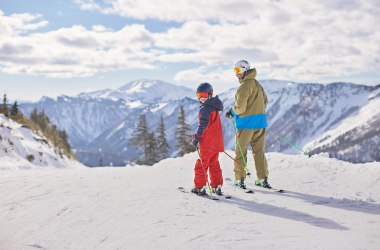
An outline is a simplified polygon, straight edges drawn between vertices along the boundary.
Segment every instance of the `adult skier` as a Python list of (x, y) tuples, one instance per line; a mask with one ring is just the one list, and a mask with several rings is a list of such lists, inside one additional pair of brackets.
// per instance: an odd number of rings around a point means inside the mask
[(236, 92), (234, 106), (225, 113), (228, 119), (234, 118), (236, 127), (235, 156), (234, 173), (235, 171), (235, 185), (243, 189), (246, 189), (245, 183), (246, 173), (244, 164), (246, 164), (248, 145), (251, 145), (256, 171), (257, 178), (254, 184), (267, 188), (272, 188), (268, 182), (268, 174), (269, 176), (268, 166), (264, 151), (265, 149), (265, 135), (267, 124), (267, 116), (265, 110), (268, 100), (264, 90), (256, 79), (256, 68), (251, 69), (247, 60), (240, 60), (235, 63), (234, 71), (239, 81), (240, 85)]

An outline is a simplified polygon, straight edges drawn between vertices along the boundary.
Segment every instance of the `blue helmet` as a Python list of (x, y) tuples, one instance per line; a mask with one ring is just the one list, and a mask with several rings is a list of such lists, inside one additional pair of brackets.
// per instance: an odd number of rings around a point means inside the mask
[(201, 83), (197, 88), (197, 93), (203, 93), (207, 92), (209, 98), (212, 97), (213, 93), (213, 88), (210, 83), (204, 82), (206, 83)]

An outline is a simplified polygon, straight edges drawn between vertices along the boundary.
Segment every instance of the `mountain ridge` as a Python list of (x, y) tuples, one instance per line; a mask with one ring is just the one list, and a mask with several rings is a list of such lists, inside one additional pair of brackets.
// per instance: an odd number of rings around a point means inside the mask
[[(112, 95), (93, 98), (83, 93), (74, 97), (62, 97), (55, 100), (49, 98), (33, 104), (19, 105), (23, 112), (29, 113), (34, 108), (43, 109), (61, 129), (65, 129), (75, 149), (82, 150), (87, 154), (85, 163), (89, 165), (95, 165), (99, 160), (100, 155), (119, 155), (118, 164), (122, 164), (135, 157), (135, 152), (128, 142), (139, 115), (143, 113), (147, 114), (147, 121), (153, 131), (161, 115), (164, 117), (171, 153), (175, 153), (175, 145), (174, 134), (177, 115), (177, 111), (180, 105), (184, 105), (187, 121), (194, 132), (197, 125), (197, 115), (199, 103), (195, 98), (194, 90), (184, 87), (180, 87), (186, 94), (182, 97), (177, 93), (173, 94), (169, 89), (176, 89), (176, 85), (167, 83), (161, 88), (163, 94), (159, 99), (154, 99), (155, 91), (150, 91), (152, 85), (159, 86), (163, 81), (155, 80), (136, 80), (119, 87), (124, 93), (131, 92), (131, 96), (119, 95), (119, 99)], [(279, 135), (284, 136), (301, 147), (319, 138), (323, 133), (336, 127), (347, 119), (358, 114), (362, 108), (368, 105), (370, 97), (377, 96), (380, 85), (374, 86), (369, 86), (350, 83), (313, 84), (303, 83), (299, 84), (290, 81), (270, 80), (259, 81), (264, 88), (270, 101), (267, 107), (269, 123), (267, 134), (267, 151), (272, 151), (290, 153), (298, 153), (295, 149), (279, 140)], [(233, 149), (234, 145), (234, 130), (228, 120), (221, 113), (226, 148)], [(224, 92), (219, 95), (226, 110), (233, 105), (235, 89), (239, 86)], [(98, 158), (93, 162), (89, 162), (92, 158)], [(146, 91), (140, 91), (143, 85)], [(141, 95), (135, 95), (137, 90)], [(109, 160), (104, 163), (111, 162), (111, 156)]]

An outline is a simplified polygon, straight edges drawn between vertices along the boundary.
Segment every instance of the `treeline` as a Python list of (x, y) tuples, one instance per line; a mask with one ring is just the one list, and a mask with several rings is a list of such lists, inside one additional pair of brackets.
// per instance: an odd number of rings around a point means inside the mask
[[(161, 118), (155, 134), (154, 131), (150, 131), (146, 118), (146, 114), (140, 114), (139, 121), (134, 130), (130, 143), (136, 147), (140, 151), (140, 155), (134, 160), (138, 164), (152, 165), (157, 162), (161, 160), (169, 157), (169, 151), (170, 147), (167, 141), (167, 136), (165, 130), (164, 118), (161, 115)], [(195, 151), (195, 149), (191, 143), (191, 136), (189, 133), (191, 129), (190, 125), (186, 123), (186, 119), (184, 110), (184, 106), (180, 106), (176, 129), (175, 134), (177, 143), (176, 145), (177, 149), (177, 153), (180, 157), (187, 153)]]
[(60, 154), (64, 154), (71, 158), (75, 158), (71, 152), (71, 147), (68, 142), (68, 138), (67, 133), (63, 130), (59, 130), (56, 125), (52, 124), (47, 115), (42, 111), (40, 112), (34, 108), (29, 118), (26, 118), (21, 112), (18, 107), (17, 100), (12, 105), (8, 105), (7, 95), (4, 95), (2, 103), (0, 109), (0, 113), (4, 114), (7, 117), (29, 128), (36, 133), (41, 132), (43, 136), (53, 143), (54, 147), (57, 148)]

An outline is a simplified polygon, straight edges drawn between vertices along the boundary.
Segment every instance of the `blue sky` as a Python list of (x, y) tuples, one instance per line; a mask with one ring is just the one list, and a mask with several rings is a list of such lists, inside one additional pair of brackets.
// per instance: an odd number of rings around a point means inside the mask
[(27, 100), (38, 100), (41, 96), (73, 95), (86, 91), (108, 88), (117, 88), (130, 81), (143, 78), (158, 79), (192, 88), (205, 81), (212, 83), (217, 93), (238, 85), (232, 70), (234, 60), (247, 59), (258, 72), (258, 79), (276, 79), (300, 82), (314, 82), (327, 83), (337, 81), (346, 81), (369, 85), (380, 84), (380, 31), (377, 27), (380, 22), (380, 2), (375, 0), (293, 1), (249, 0), (203, 1), (137, 0), (72, 0), (60, 1), (38, 0), (0, 0), (0, 94), (6, 93), (10, 99)]

